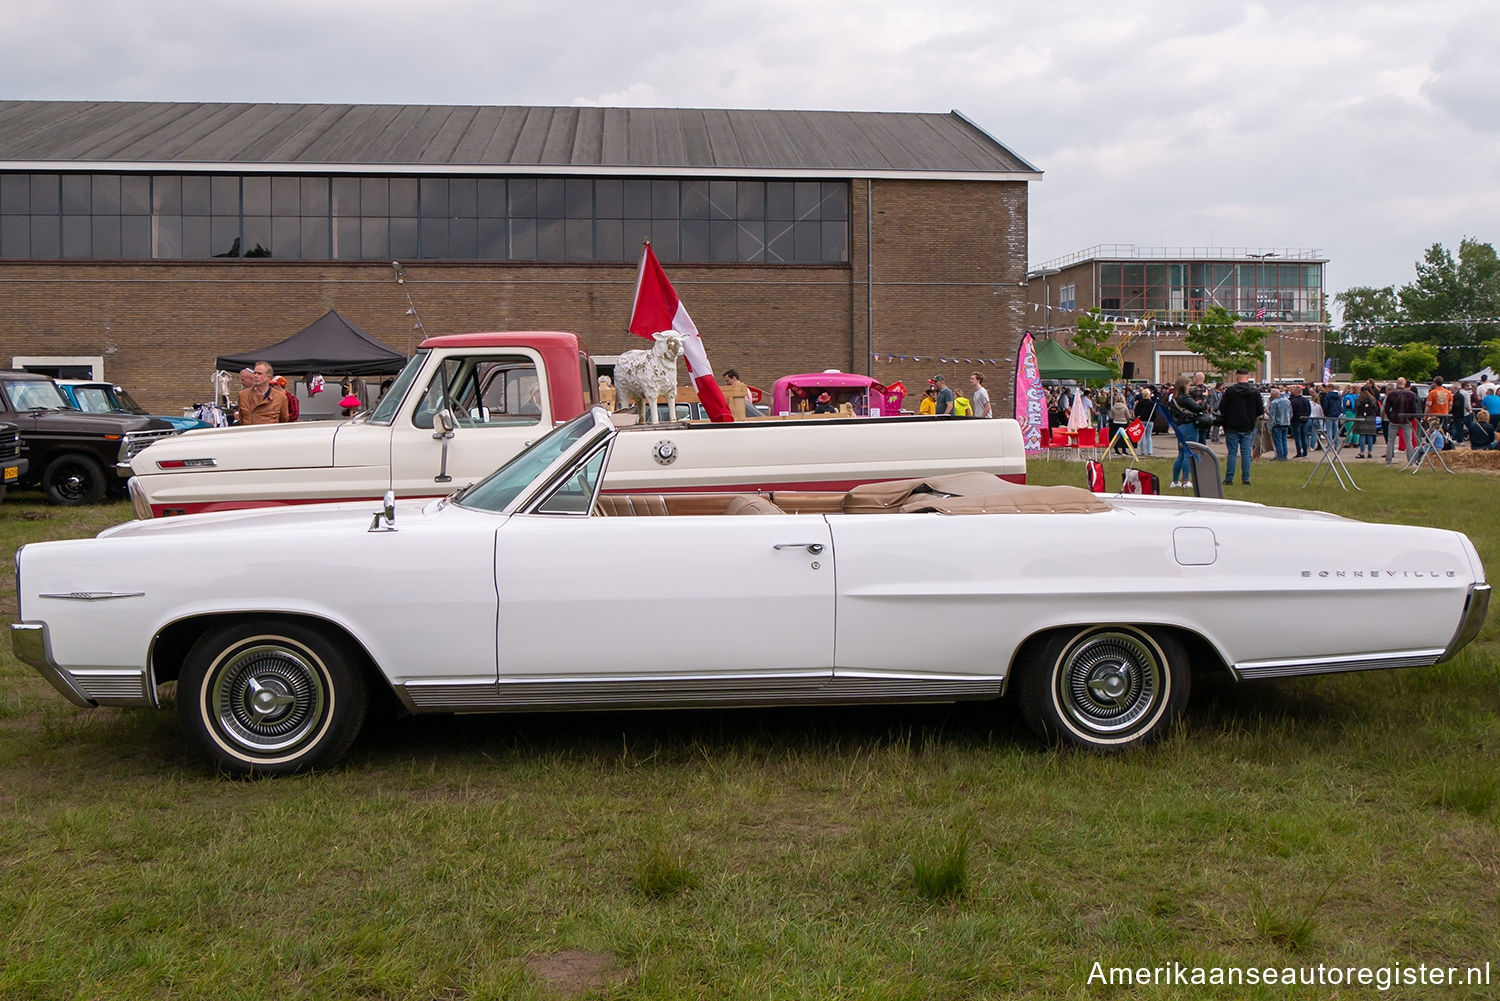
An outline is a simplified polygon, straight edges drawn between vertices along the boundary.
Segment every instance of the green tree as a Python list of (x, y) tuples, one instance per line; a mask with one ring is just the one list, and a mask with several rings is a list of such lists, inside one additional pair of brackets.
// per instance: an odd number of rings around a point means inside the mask
[(1254, 372), (1264, 359), (1264, 343), (1270, 331), (1259, 327), (1237, 327), (1234, 315), (1220, 305), (1214, 305), (1207, 310), (1201, 319), (1191, 326), (1183, 342), (1188, 349), (1204, 356), (1212, 369), (1222, 375), (1227, 375), (1242, 366)]
[(1394, 285), (1381, 288), (1367, 287), (1352, 287), (1334, 296), (1342, 311), (1342, 322), (1337, 334), (1337, 340), (1327, 344), (1328, 355), (1334, 358), (1338, 369), (1352, 369), (1353, 359), (1358, 356), (1369, 346), (1389, 340), (1393, 324), (1401, 317), (1401, 304)]
[(1119, 379), (1120, 371), (1118, 353), (1111, 343), (1116, 325), (1102, 320), (1100, 310), (1094, 309), (1078, 318), (1075, 330), (1070, 339), (1072, 353), (1109, 368), (1111, 372), (1111, 379)]
[(1500, 372), (1500, 339), (1493, 339), (1483, 343), (1481, 347), (1485, 352), (1480, 361), (1481, 366), (1490, 368), (1496, 372)]
[(1439, 243), (1431, 245), (1416, 266), (1416, 279), (1398, 291), (1403, 317), (1413, 324), (1407, 328), (1396, 328), (1390, 341), (1397, 343), (1416, 341), (1455, 346), (1440, 350), (1440, 373), (1453, 377), (1464, 375), (1477, 367), (1484, 353), (1483, 342), (1500, 336), (1500, 326), (1473, 322), (1500, 315), (1500, 261), (1493, 246), (1465, 236), (1460, 243), (1457, 258)]
[(1397, 348), (1386, 346), (1373, 346), (1361, 356), (1352, 360), (1350, 368), (1355, 380), (1367, 379), (1388, 380), (1403, 376), (1412, 381), (1425, 381), (1435, 373), (1438, 367), (1439, 357), (1437, 348), (1429, 343), (1413, 342)]

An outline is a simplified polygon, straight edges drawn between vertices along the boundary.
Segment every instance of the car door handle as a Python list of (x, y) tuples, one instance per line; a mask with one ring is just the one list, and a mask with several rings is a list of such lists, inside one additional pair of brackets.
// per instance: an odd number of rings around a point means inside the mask
[(776, 544), (772, 547), (778, 551), (783, 549), (792, 548), (801, 548), (814, 555), (821, 553), (825, 548), (823, 544), (814, 542), (815, 543), (786, 543)]

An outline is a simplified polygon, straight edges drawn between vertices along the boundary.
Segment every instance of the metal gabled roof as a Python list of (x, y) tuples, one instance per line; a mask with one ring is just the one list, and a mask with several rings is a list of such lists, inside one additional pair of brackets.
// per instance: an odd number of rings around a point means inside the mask
[(639, 108), (5, 101), (0, 102), (0, 169), (47, 169), (332, 171), (642, 174), (880, 177), (1033, 181), (1041, 172), (958, 112), (935, 113)]

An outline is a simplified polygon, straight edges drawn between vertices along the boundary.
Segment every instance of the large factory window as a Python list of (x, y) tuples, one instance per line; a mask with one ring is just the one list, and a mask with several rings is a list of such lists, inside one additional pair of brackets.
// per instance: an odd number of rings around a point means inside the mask
[(268, 258), (284, 260), (635, 261), (642, 239), (651, 238), (659, 258), (667, 261), (846, 264), (849, 252), (849, 188), (846, 182), (669, 178), (332, 176), (193, 174), (0, 173), (0, 259), (153, 259)]

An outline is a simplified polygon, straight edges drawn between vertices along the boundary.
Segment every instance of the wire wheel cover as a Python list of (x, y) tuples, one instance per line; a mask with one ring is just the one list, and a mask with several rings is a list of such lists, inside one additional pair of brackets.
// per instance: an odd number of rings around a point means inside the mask
[(1090, 634), (1068, 647), (1062, 656), (1057, 677), (1058, 691), (1065, 714), (1078, 724), (1095, 732), (1116, 732), (1128, 729), (1153, 712), (1161, 703), (1166, 681), (1161, 653), (1144, 637), (1123, 631), (1106, 631)]
[(296, 745), (319, 728), (328, 710), (328, 684), (323, 665), (305, 651), (289, 645), (261, 643), (230, 652), (216, 672), (209, 696), (209, 709), (222, 735), (247, 750), (258, 753), (273, 753)]

